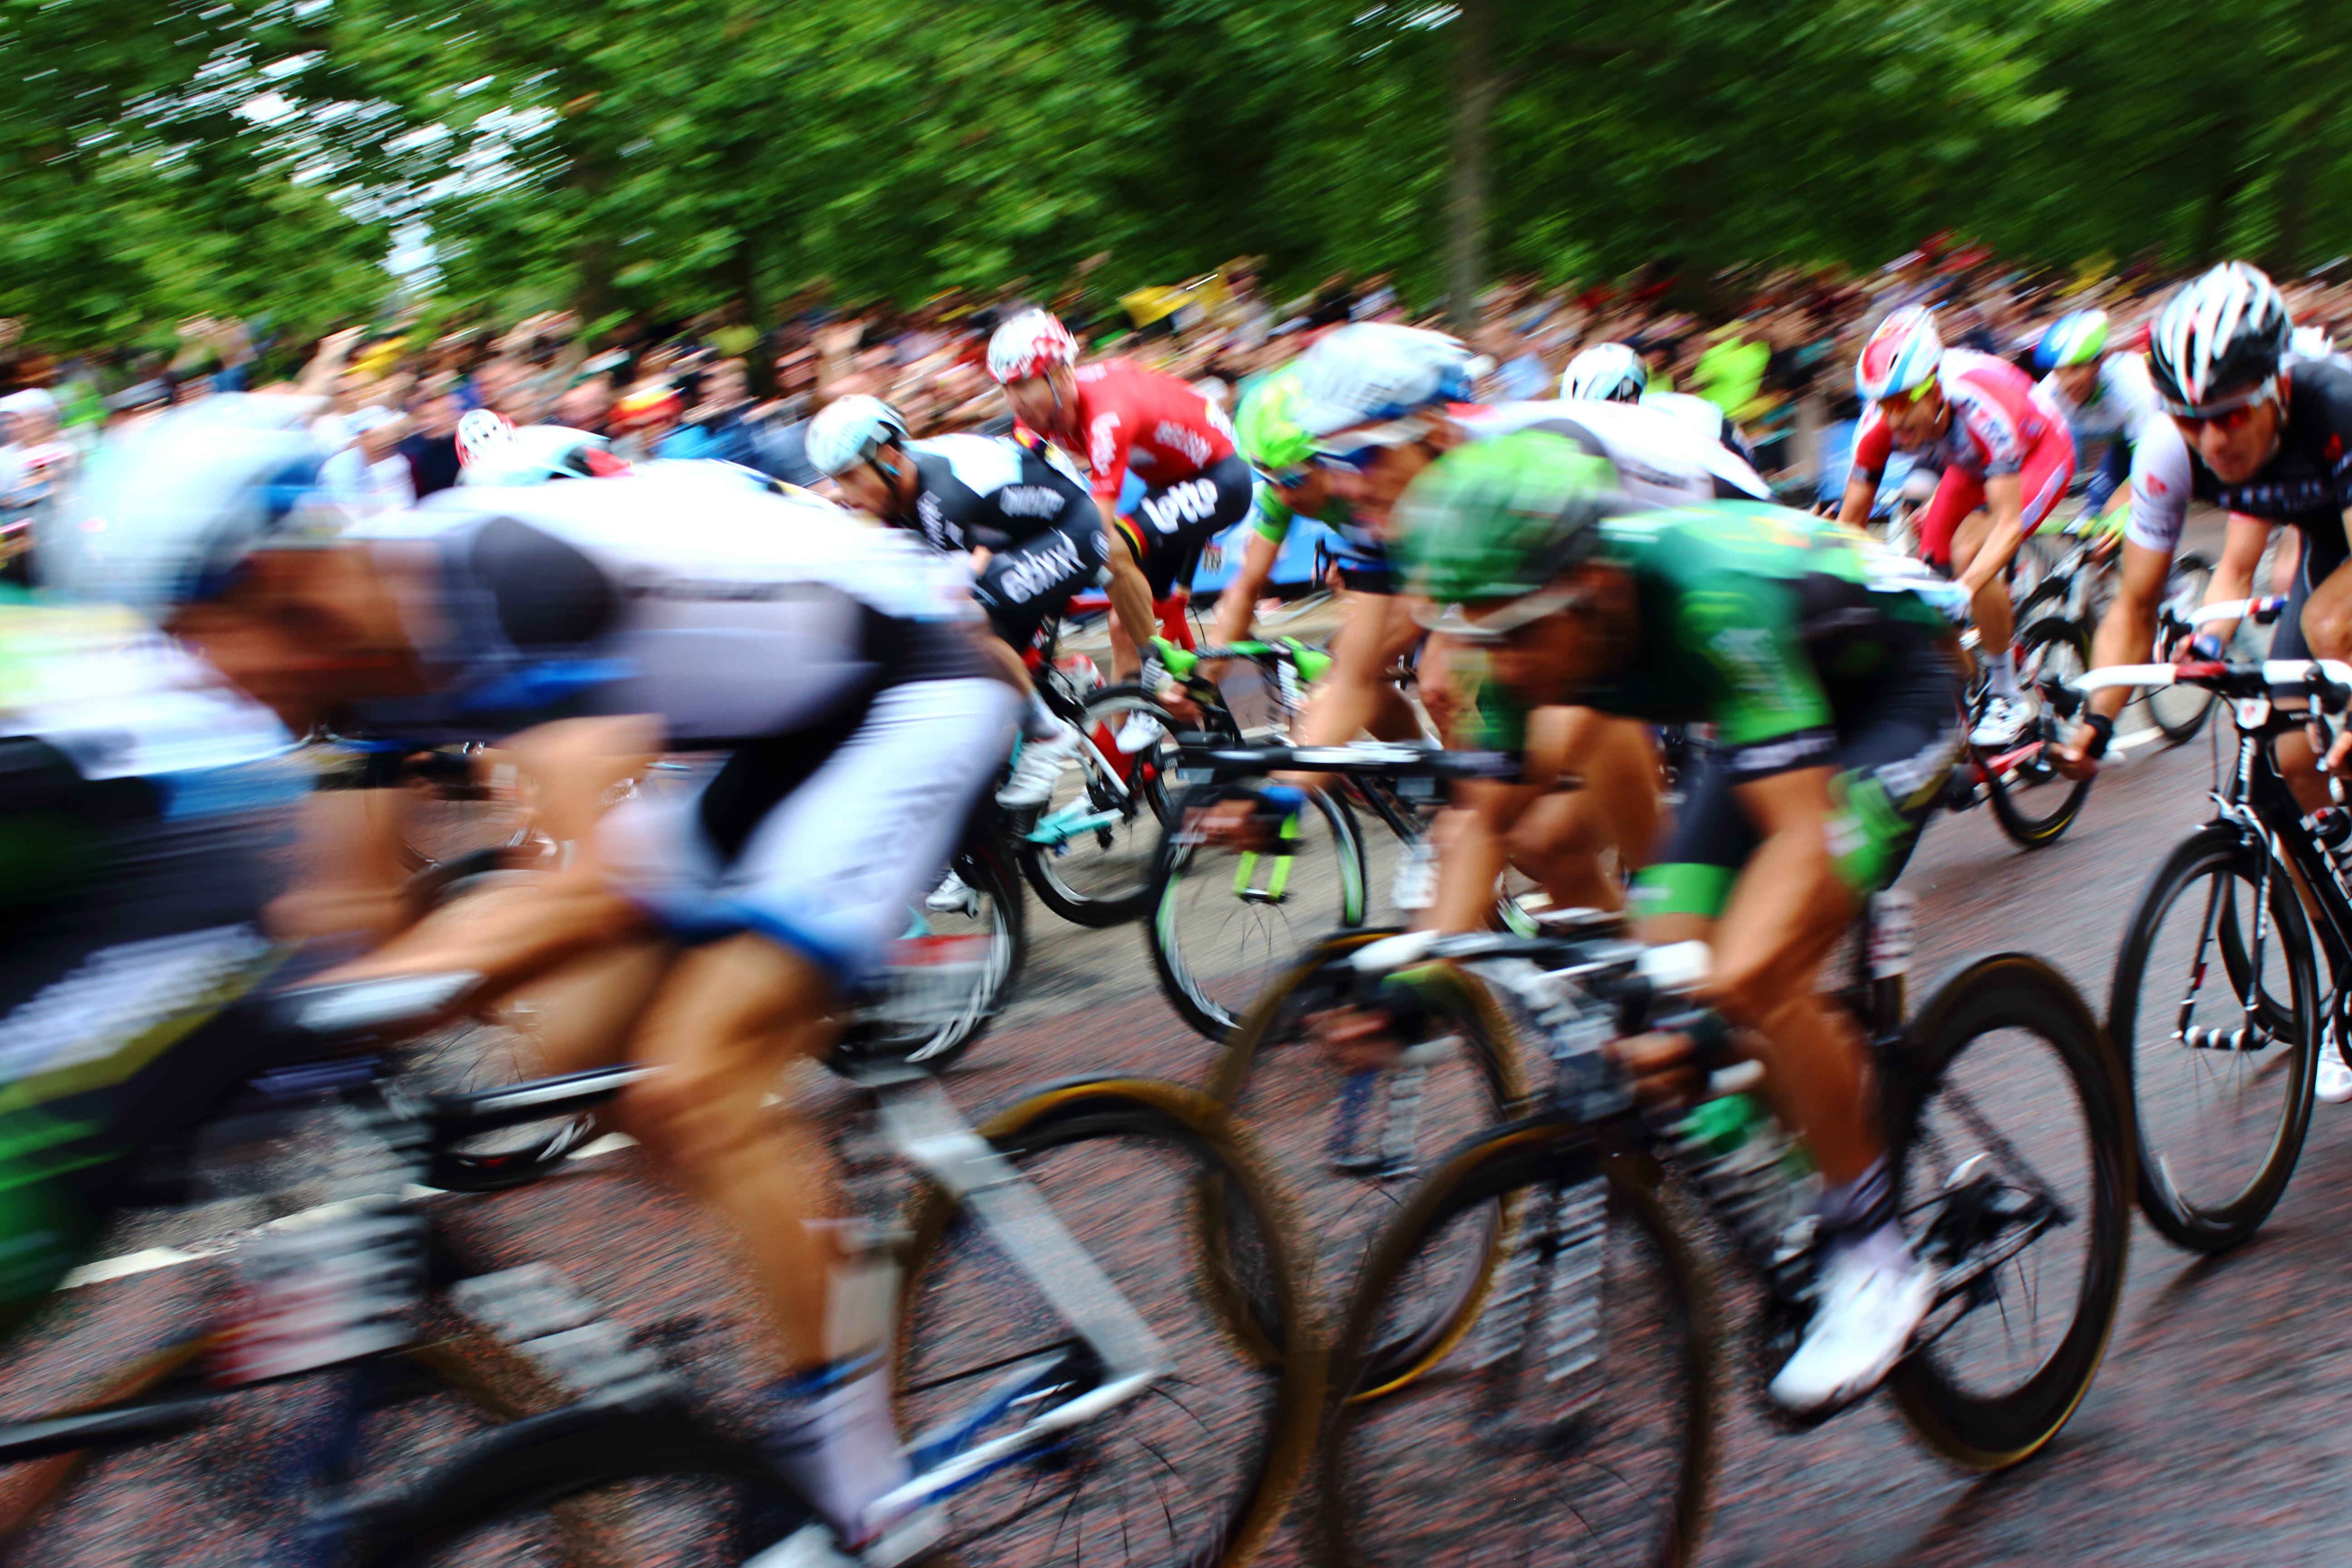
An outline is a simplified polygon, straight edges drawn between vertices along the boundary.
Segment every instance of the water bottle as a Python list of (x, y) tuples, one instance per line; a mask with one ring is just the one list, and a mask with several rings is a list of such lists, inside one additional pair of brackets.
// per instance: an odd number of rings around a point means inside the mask
[(2352, 813), (2336, 806), (2326, 806), (2314, 811), (2305, 820), (2306, 826), (2325, 850), (2341, 879), (2352, 888)]
[(1706, 1101), (1695, 1108), (1675, 1129), (1675, 1138), (1690, 1175), (1751, 1258), (1769, 1272), (1805, 1248), (1821, 1185), (1811, 1161), (1759, 1099), (1738, 1092)]

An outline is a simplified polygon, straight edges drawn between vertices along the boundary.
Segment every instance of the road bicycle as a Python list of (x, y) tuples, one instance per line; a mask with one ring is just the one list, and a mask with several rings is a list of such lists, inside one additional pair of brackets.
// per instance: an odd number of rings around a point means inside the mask
[[(920, 1173), (915, 1196), (876, 1255), (900, 1272), (896, 1388), (916, 1474), (887, 1507), (940, 1506), (956, 1563), (1241, 1563), (1275, 1523), (1306, 1460), (1322, 1391), (1319, 1326), (1279, 1202), (1213, 1105), (1181, 1087), (1118, 1078), (1067, 1082), (1030, 1097), (974, 1129), (921, 1068), (854, 1052), (845, 1059), (872, 1105), (869, 1136)], [(53, 1500), (81, 1455), (182, 1436), (257, 1380), (317, 1376), (334, 1387), (276, 1496), (287, 1542), (266, 1561), (392, 1568), (536, 1561), (630, 1561), (657, 1542), (664, 1563), (734, 1565), (799, 1524), (807, 1512), (759, 1451), (544, 1266), (462, 1279), (436, 1293), (430, 1216), (397, 1194), (439, 1145), (519, 1123), (588, 1113), (646, 1073), (625, 1066), (420, 1103), (407, 1097), (376, 1058), (288, 1067), (260, 1081), (263, 1099), (311, 1110), (310, 1151), (343, 1178), (330, 1220), (263, 1254), (278, 1293), (112, 1376), (81, 1406), (0, 1427), (0, 1463), (41, 1462), (37, 1501)], [(275, 1005), (308, 1042), (363, 1043), (408, 1029), (424, 978), (295, 992)], [(418, 1331), (445, 1301), (489, 1328)], [(460, 1404), (503, 1425), (452, 1434), (447, 1406)], [(417, 1367), (444, 1398), (417, 1408)], [(1221, 1247), (1182, 1257), (1189, 1241), (1211, 1233)]]
[[(1346, 1566), (1441, 1562), (1473, 1539), (1497, 1559), (1675, 1565), (1691, 1560), (1701, 1532), (1719, 1424), (1720, 1310), (1688, 1233), (1702, 1214), (1728, 1232), (1762, 1307), (1746, 1337), (1757, 1391), (1798, 1343), (1811, 1307), (1818, 1240), (1784, 1134), (1721, 1148), (1687, 1120), (1667, 1125), (1641, 1114), (1608, 1047), (1623, 1035), (1674, 1024), (1681, 984), (1672, 958), (1615, 939), (1419, 934), (1370, 944), (1340, 940), (1299, 966), (1287, 988), (1342, 993), (1406, 969), (1420, 970), (1433, 1038), (1511, 1016), (1553, 1061), (1552, 1081), (1529, 1110), (1465, 1142), (1405, 1193), (1363, 1262), (1337, 1344), (1315, 1519), (1325, 1562)], [(2017, 1464), (2050, 1442), (2081, 1402), (2101, 1362), (2123, 1284), (2133, 1171), (2121, 1073), (2089, 1008), (2053, 970), (2021, 953), (1977, 960), (1905, 1020), (1908, 902), (1882, 894), (1879, 926), (1857, 943), (1853, 983), (1833, 994), (1864, 1026), (1875, 1057), (1900, 1219), (1914, 1249), (1939, 1273), (1936, 1305), (1886, 1385), (1916, 1434), (1956, 1464), (1983, 1470)]]
[[(1225, 1039), (1264, 989), (1307, 944), (1330, 930), (1362, 927), (1371, 910), (1371, 863), (1357, 803), (1389, 830), (1398, 847), (1388, 902), (1402, 912), (1423, 907), (1433, 893), (1435, 865), (1426, 836), (1450, 779), (1496, 777), (1508, 760), (1488, 753), (1446, 752), (1395, 742), (1360, 742), (1333, 748), (1205, 743), (1186, 745), (1177, 758), (1184, 788), (1173, 804), (1154, 865), (1152, 916), (1145, 934), (1163, 992), (1181, 1016), (1209, 1039)], [(1271, 775), (1286, 770), (1325, 773), (1339, 787), (1307, 789), (1300, 805), (1266, 813), (1274, 818), (1272, 848), (1256, 850), (1207, 844), (1186, 824), (1194, 814), (1234, 797), (1265, 802)], [(1498, 898), (1497, 920), (1532, 931), (1515, 897)]]
[[(2139, 1203), (2153, 1226), (2178, 1245), (2202, 1252), (2221, 1251), (2251, 1238), (2269, 1215), (2292, 1177), (2307, 1130), (2319, 1051), (2342, 1050), (2352, 973), (2352, 906), (2342, 861), (2352, 840), (2340, 779), (2328, 780), (2336, 805), (2306, 815), (2280, 770), (2275, 749), (2280, 737), (2310, 729), (2324, 738), (2352, 699), (2352, 667), (2331, 659), (2126, 666), (2092, 672), (2083, 688), (2191, 686), (2231, 703), (2239, 742), (2231, 771), (2210, 795), (2214, 816), (2175, 847), (2151, 876), (2127, 924), (2112, 985), (2107, 1028), (2128, 1065), (2139, 1143)], [(2199, 620), (2273, 621), (2284, 602), (2275, 598), (2206, 606)]]

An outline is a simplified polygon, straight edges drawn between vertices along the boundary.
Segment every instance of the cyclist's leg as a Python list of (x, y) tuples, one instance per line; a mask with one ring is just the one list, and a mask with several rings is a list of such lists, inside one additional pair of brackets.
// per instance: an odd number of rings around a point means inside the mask
[[(1650, 858), (1658, 826), (1658, 758), (1647, 724), (1574, 710), (1540, 710), (1530, 721), (1530, 749), (1549, 752), (1559, 746), (1534, 734), (1539, 727), (1573, 723), (1591, 726), (1573, 749), (1582, 788), (1543, 795), (1523, 814), (1508, 838), (1511, 861), (1540, 882), (1555, 908), (1620, 909), (1624, 902), (1620, 875), (1638, 871)], [(1603, 856), (1614, 849), (1617, 868), (1608, 867)]]

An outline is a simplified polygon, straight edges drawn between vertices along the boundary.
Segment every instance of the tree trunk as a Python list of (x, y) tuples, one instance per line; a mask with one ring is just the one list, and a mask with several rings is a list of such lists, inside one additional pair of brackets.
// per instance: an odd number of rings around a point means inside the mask
[(1448, 215), (1447, 280), (1450, 314), (1457, 330), (1466, 333), (1477, 325), (1476, 297), (1486, 275), (1484, 239), (1489, 187), (1488, 146), (1491, 121), (1500, 89), (1493, 59), (1494, 0), (1460, 0), (1455, 26), (1455, 110), (1451, 145)]

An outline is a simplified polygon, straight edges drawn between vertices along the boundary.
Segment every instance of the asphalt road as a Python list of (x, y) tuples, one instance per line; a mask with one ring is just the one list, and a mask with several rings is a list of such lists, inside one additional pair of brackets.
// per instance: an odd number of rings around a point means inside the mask
[[(2352, 1109), (2319, 1107), (2297, 1177), (2260, 1237), (2227, 1258), (2199, 1262), (2136, 1221), (2123, 1312), (2097, 1384), (2057, 1443), (2024, 1467), (1991, 1479), (1959, 1474), (1923, 1448), (1883, 1398), (1802, 1436), (1768, 1426), (1734, 1387), (1701, 1563), (1718, 1568), (2132, 1563), (2137, 1568), (2340, 1563), (2352, 1521), (2352, 1425), (2333, 1377), (2352, 1365), (2336, 1331), (2352, 1285), (2352, 1252), (2337, 1243), (2352, 1215)], [(1935, 820), (1905, 880), (1919, 896), (1920, 952), (1914, 995), (1973, 954), (2015, 949), (2053, 963), (2103, 1012), (2116, 951), (2139, 889), (2169, 847), (2206, 816), (2220, 721), (2186, 749), (2144, 751), (2104, 774), (2081, 819), (2059, 845), (2029, 855), (2013, 849), (1985, 810)], [(579, 1162), (568, 1178), (500, 1198), (438, 1200), (449, 1227), (479, 1263), (555, 1262), (698, 1381), (721, 1387), (740, 1379), (744, 1311), (724, 1241), (624, 1147)], [(169, 1447), (103, 1459), (8, 1560), (47, 1568), (253, 1563), (274, 1502), (270, 1469), (310, 1418), (290, 1396), (247, 1395), (233, 1419)], [(1213, 1053), (1159, 997), (1138, 926), (1095, 933), (1066, 926), (1032, 902), (1030, 962), (1018, 999), (950, 1082), (957, 1100), (976, 1110), (1063, 1074), (1109, 1069), (1199, 1082)], [(0, 1415), (24, 1415), (83, 1393), (123, 1357), (160, 1343), (227, 1289), (209, 1246), (270, 1216), (247, 1201), (128, 1221), (102, 1251), (121, 1271), (70, 1291), (0, 1371)], [(1470, 1492), (1481, 1484), (1475, 1454), (1433, 1447), (1425, 1458), (1444, 1484)], [(430, 1405), (383, 1441), (429, 1452), (438, 1441)], [(1286, 1531), (1261, 1561), (1303, 1562), (1298, 1534)], [(1467, 1537), (1431, 1562), (1484, 1561)], [(26, 1475), (0, 1472), (0, 1503)], [(1375, 889), (1386, 848), (1375, 829)]]

